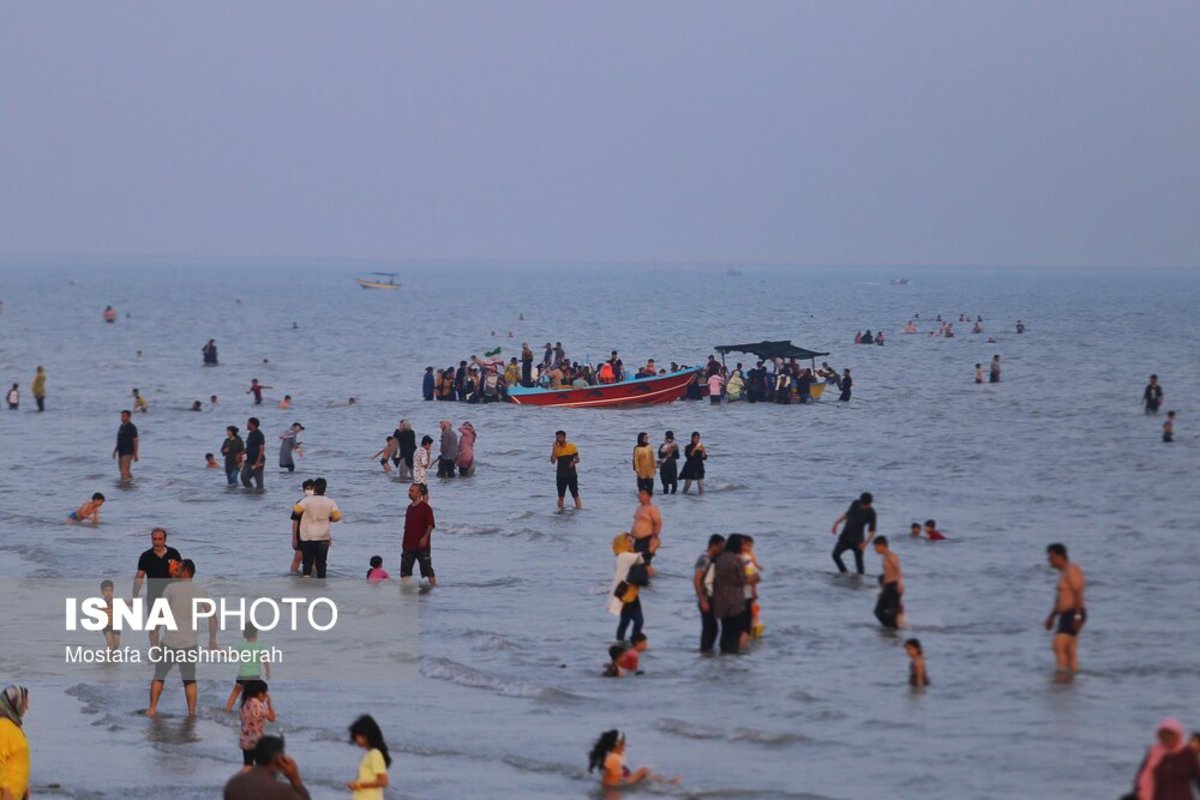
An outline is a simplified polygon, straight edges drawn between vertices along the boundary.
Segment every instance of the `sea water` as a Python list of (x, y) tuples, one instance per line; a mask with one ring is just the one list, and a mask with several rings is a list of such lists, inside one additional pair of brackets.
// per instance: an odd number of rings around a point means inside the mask
[[(0, 580), (115, 578), (123, 596), (154, 525), (198, 565), (198, 581), (280, 580), (290, 560), (288, 515), (304, 478), (324, 475), (345, 516), (330, 555), (330, 584), (362, 581), (372, 554), (397, 576), (406, 491), (370, 458), (402, 417), (437, 439), (437, 420), (471, 421), (479, 434), (474, 477), (431, 482), (437, 590), (402, 598), (420, 614), (415, 661), (378, 680), (347, 679), (336, 667), (316, 680), (271, 683), (281, 731), (315, 797), (342, 797), (362, 753), (347, 742), (346, 726), (362, 712), (378, 718), (394, 755), (391, 796), (560, 798), (595, 794), (585, 755), (599, 732), (616, 726), (629, 737), (629, 762), (684, 779), (658, 796), (818, 798), (1105, 798), (1127, 791), (1157, 719), (1171, 713), (1200, 728), (1197, 628), (1200, 495), (1197, 491), (1198, 362), (1190, 324), (1200, 287), (1196, 272), (829, 269), (444, 265), (404, 268), (397, 291), (360, 290), (351, 279), (373, 265), (9, 262), (0, 270), (0, 381), (22, 383), (22, 410), (0, 412)], [(201, 680), (200, 719), (189, 724), (176, 678), (168, 680), (159, 720), (146, 720), (147, 680), (105, 683), (89, 673), (41, 678), (24, 666), (35, 796), (213, 798), (239, 766), (236, 716), (221, 711), (233, 677)], [(422, 402), (422, 373), (501, 346), (505, 358), (561, 340), (570, 359), (598, 361), (617, 348), (628, 367), (649, 358), (700, 365), (718, 344), (788, 338), (855, 376), (854, 400), (789, 406), (684, 402), (644, 409), (564, 410)], [(641, 430), (657, 445), (668, 428), (682, 441), (698, 430), (709, 449), (705, 495), (655, 497), (665, 520), (656, 580), (643, 596), (649, 646), (642, 677), (599, 678), (617, 620), (606, 612), (613, 534), (628, 528), (636, 502), (630, 452)], [(765, 636), (744, 657), (700, 658), (691, 568), (712, 532), (755, 536)], [(834, 574), (831, 523), (862, 490), (874, 492), (880, 524), (903, 563), (910, 631), (885, 633), (872, 617), (880, 558), (868, 551), (866, 579)], [(1080, 639), (1081, 674), (1071, 683), (1054, 682), (1050, 635), (1042, 629), (1058, 576), (1045, 563), (1045, 546), (1059, 540), (1088, 575), (1089, 622)], [(204, 470), (203, 455), (257, 414), (267, 436), (266, 493), (227, 489), (221, 470)], [(111, 448), (133, 386), (149, 399), (133, 486), (119, 488)], [(550, 445), (558, 427), (579, 447), (583, 511), (556, 513)], [(1160, 442), (1161, 419), (1142, 415), (1138, 399), (1153, 371), (1179, 415), (1175, 443)], [(276, 469), (277, 433), (300, 420), (305, 453), (293, 475)], [(910, 634), (923, 640), (932, 687), (910, 691), (902, 640)], [(108, 496), (99, 529), (62, 522), (96, 490)], [(386, 617), (343, 658), (385, 646), (401, 626)], [(933, 516), (950, 539), (937, 544), (907, 539), (908, 524)], [(28, 387), (37, 364), (47, 367), (47, 411), (37, 414)], [(972, 371), (1000, 353), (1004, 381), (976, 386)], [(0, 641), (0, 683), (19, 660), (21, 640)], [(885, 347), (853, 345), (858, 329), (887, 332)], [(937, 314), (955, 323), (956, 338), (927, 337)], [(200, 347), (216, 337), (221, 366), (202, 368)], [(261, 407), (244, 393), (253, 377), (272, 387)], [(956, 320), (983, 315), (983, 335)], [(899, 333), (919, 312), (920, 335)], [(119, 321), (103, 324), (100, 311), (112, 304)]]

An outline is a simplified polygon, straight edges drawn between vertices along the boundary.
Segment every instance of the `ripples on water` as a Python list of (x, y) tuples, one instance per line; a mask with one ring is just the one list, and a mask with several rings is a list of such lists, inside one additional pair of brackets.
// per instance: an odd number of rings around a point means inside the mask
[[(676, 797), (1110, 797), (1126, 791), (1155, 721), (1171, 712), (1198, 728), (1195, 628), (1197, 360), (1184, 332), (1198, 296), (1195, 273), (909, 271), (910, 286), (889, 286), (890, 272), (725, 270), (414, 269), (398, 293), (361, 291), (346, 270), (258, 266), (241, 270), (4, 268), (0, 285), (0, 379), (27, 385), (38, 362), (48, 368), (49, 411), (0, 414), (0, 576), (130, 575), (149, 528), (162, 523), (207, 576), (277, 576), (287, 569), (287, 511), (304, 476), (325, 475), (346, 516), (331, 556), (331, 577), (358, 581), (375, 552), (396, 575), (404, 490), (368, 459), (402, 416), (430, 434), (442, 416), (475, 423), (480, 467), (475, 478), (433, 485), (435, 563), (444, 586), (421, 598), (421, 676), (392, 688), (329, 684), (303, 690), (273, 685), (282, 729), (316, 796), (339, 796), (360, 755), (344, 741), (344, 727), (362, 711), (377, 715), (398, 758), (391, 773), (399, 795), (563, 797), (590, 793), (585, 754), (599, 731), (616, 725), (630, 734), (630, 762), (686, 776), (683, 786), (655, 790)], [(429, 405), (418, 399), (421, 372), (494, 347), (562, 340), (570, 355), (700, 363), (715, 343), (787, 337), (855, 373), (855, 402), (801, 407), (689, 404), (605, 412)], [(221, 681), (203, 686), (201, 719), (144, 720), (145, 686), (35, 685), (29, 722), (37, 794), (209, 797), (237, 765), (236, 724), (216, 709), (228, 689)], [(643, 676), (615, 682), (597, 678), (616, 620), (605, 613), (612, 533), (627, 528), (635, 502), (628, 455), (640, 429), (659, 442), (663, 430), (702, 431), (711, 453), (707, 495), (663, 498), (662, 574), (644, 598), (650, 643)], [(761, 588), (766, 636), (745, 659), (701, 659), (692, 652), (699, 632), (690, 587), (690, 568), (710, 532), (751, 531), (766, 570)], [(874, 582), (832, 575), (830, 523), (861, 490), (875, 492), (883, 532), (892, 535), (905, 570), (911, 632), (925, 642), (933, 688), (910, 694), (900, 636), (882, 632), (873, 620)], [(1071, 687), (1052, 684), (1048, 636), (1040, 628), (1055, 584), (1042, 552), (1054, 540), (1066, 542), (1091, 579), (1082, 675)], [(304, 422), (307, 454), (295, 475), (278, 474), (269, 449), (265, 496), (229, 491), (202, 458), (252, 413), (262, 417), (269, 444), (293, 419)], [(151, 400), (134, 487), (117, 488), (110, 453), (118, 416), (135, 385)], [(559, 426), (581, 447), (584, 512), (556, 514), (549, 442)], [(995, 346), (964, 332), (951, 341), (898, 334), (912, 313), (983, 314)], [(1169, 407), (1181, 410), (1176, 444), (1162, 446), (1156, 421), (1138, 414), (1139, 391), (1149, 371), (1162, 375)], [(97, 489), (109, 496), (100, 530), (63, 527), (63, 516)], [(953, 541), (934, 544), (906, 540), (907, 523), (934, 516)], [(974, 386), (971, 369), (997, 352), (1006, 364), (1001, 386)], [(855, 329), (894, 331), (884, 348), (851, 345)], [(215, 335), (222, 366), (201, 369), (199, 348)], [(253, 376), (274, 387), (260, 408), (243, 393)], [(163, 709), (182, 715), (177, 686), (169, 686)], [(215, 392), (219, 411), (186, 411)], [(123, 316), (115, 326), (99, 322), (110, 302)], [(292, 411), (273, 408), (284, 392), (296, 398)], [(1009, 331), (1018, 317), (1030, 327), (1021, 338)]]

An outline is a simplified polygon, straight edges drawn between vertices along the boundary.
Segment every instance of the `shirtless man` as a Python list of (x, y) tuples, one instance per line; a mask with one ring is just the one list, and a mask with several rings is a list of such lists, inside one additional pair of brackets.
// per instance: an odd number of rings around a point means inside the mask
[(874, 551), (883, 557), (883, 573), (880, 579), (881, 589), (875, 610), (875, 616), (885, 628), (896, 629), (903, 626), (903, 610), (901, 604), (901, 597), (904, 591), (903, 579), (898, 556), (889, 549), (887, 536), (879, 536), (874, 539)]
[(650, 563), (660, 544), (660, 536), (662, 528), (662, 519), (660, 509), (652, 503), (650, 493), (643, 487), (639, 492), (639, 505), (635, 511), (631, 531), (634, 541), (634, 551), (643, 554), (643, 559), (646, 564)]
[[(1067, 551), (1064, 545), (1057, 543), (1047, 546), (1047, 558), (1050, 565), (1061, 573), (1057, 587), (1054, 607), (1044, 624), (1046, 630), (1055, 630), (1052, 646), (1056, 659), (1056, 668), (1059, 673), (1078, 673), (1077, 637), (1087, 619), (1085, 600), (1085, 577), (1080, 567), (1068, 560)], [(1054, 617), (1059, 617), (1056, 630)]]

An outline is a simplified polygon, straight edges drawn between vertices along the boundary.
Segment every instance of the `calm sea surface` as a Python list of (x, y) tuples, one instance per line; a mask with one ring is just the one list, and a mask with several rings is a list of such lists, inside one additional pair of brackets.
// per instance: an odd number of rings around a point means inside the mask
[[(273, 265), (230, 267), (27, 265), (0, 266), (0, 383), (22, 383), (22, 410), (0, 412), (0, 579), (116, 577), (121, 595), (156, 524), (211, 579), (279, 578), (290, 562), (288, 510), (303, 478), (324, 475), (345, 514), (331, 556), (331, 578), (359, 582), (373, 553), (396, 575), (406, 493), (369, 459), (402, 416), (431, 435), (442, 416), (478, 429), (476, 476), (432, 485), (438, 590), (401, 600), (420, 607), (418, 678), (272, 686), (281, 730), (316, 797), (342, 797), (362, 752), (345, 743), (345, 727), (361, 712), (377, 716), (395, 755), (390, 796), (563, 798), (595, 794), (585, 755), (598, 732), (614, 726), (628, 733), (630, 763), (685, 777), (679, 786), (652, 789), (659, 796), (774, 798), (1095, 798), (1126, 792), (1156, 720), (1169, 713), (1200, 729), (1198, 440), (1200, 371), (1191, 329), (1200, 288), (1197, 272), (908, 271), (909, 286), (890, 285), (894, 271), (832, 270), (444, 267), (404, 270), (400, 292), (363, 291), (352, 283), (356, 268)], [(421, 373), (486, 350), (561, 340), (572, 358), (702, 362), (716, 344), (787, 337), (854, 371), (854, 401), (803, 406), (685, 403), (642, 410), (564, 411), (422, 403)], [(239, 765), (236, 721), (221, 711), (230, 679), (202, 681), (200, 720), (188, 726), (177, 681), (169, 681), (160, 722), (145, 720), (146, 682), (43, 679), (25, 667), (36, 796), (213, 798)], [(707, 494), (660, 499), (665, 523), (659, 577), (643, 599), (650, 645), (643, 676), (614, 682), (598, 677), (616, 624), (605, 610), (613, 534), (627, 528), (636, 502), (629, 456), (639, 430), (657, 443), (666, 429), (702, 432), (709, 449)], [(745, 658), (700, 659), (690, 569), (710, 533), (751, 532), (765, 570), (760, 588), (767, 635)], [(904, 568), (911, 633), (924, 641), (933, 686), (921, 695), (909, 691), (902, 638), (882, 632), (872, 616), (875, 584), (834, 575), (830, 524), (862, 490), (874, 492), (882, 531), (893, 536)], [(1056, 582), (1043, 548), (1062, 540), (1088, 575), (1090, 621), (1081, 639), (1082, 673), (1071, 686), (1053, 683), (1049, 635), (1041, 629)], [(252, 413), (262, 418), (269, 445), (265, 495), (230, 491), (202, 459)], [(119, 488), (110, 450), (132, 386), (149, 398), (133, 488)], [(549, 444), (560, 426), (580, 448), (584, 512), (556, 514)], [(1148, 373), (1160, 374), (1168, 407), (1179, 410), (1177, 442), (1166, 446), (1138, 401)], [(899, 334), (916, 312), (923, 333), (936, 315), (983, 314), (986, 334), (944, 339)], [(275, 468), (276, 435), (296, 419), (305, 425), (306, 456), (293, 476)], [(100, 529), (65, 527), (62, 519), (96, 490), (109, 496)], [(934, 516), (951, 541), (935, 544), (905, 540), (908, 523)], [(999, 352), (1005, 367), (1003, 384), (975, 386), (971, 371)], [(48, 370), (48, 411), (36, 415), (28, 388), (38, 363)], [(0, 683), (10, 682), (21, 640), (0, 640)], [(888, 331), (886, 347), (853, 346), (856, 329)], [(202, 369), (200, 347), (216, 337), (222, 366)], [(273, 387), (260, 408), (244, 392), (253, 377)], [(100, 320), (109, 303), (122, 317), (111, 326)], [(290, 412), (274, 408), (285, 392), (296, 400)], [(393, 631), (379, 622), (380, 647)]]

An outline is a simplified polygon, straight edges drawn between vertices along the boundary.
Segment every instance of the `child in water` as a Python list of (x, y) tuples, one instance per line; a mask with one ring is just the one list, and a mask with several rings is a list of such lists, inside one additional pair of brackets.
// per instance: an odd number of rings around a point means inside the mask
[(378, 459), (386, 474), (391, 473), (391, 466), (389, 462), (392, 458), (398, 458), (398, 443), (394, 436), (388, 436), (386, 439), (385, 447), (372, 456), (372, 459)]
[(976, 363), (975, 368), (974, 379), (976, 384), (982, 384), (984, 381), (984, 374), (981, 363)]
[(348, 783), (347, 788), (351, 790), (353, 800), (383, 800), (385, 788), (389, 785), (387, 769), (391, 764), (392, 760), (380, 728), (371, 715), (362, 715), (349, 728), (351, 742), (367, 751), (359, 765), (357, 779)]
[(205, 454), (206, 461), (205, 465), (207, 469), (217, 469), (221, 466), (216, 462), (215, 457), (213, 453), (210, 452)]
[[(226, 705), (226, 712), (231, 711), (238, 695), (247, 690), (252, 683), (261, 682), (263, 677), (270, 678), (270, 661), (260, 661), (255, 657), (251, 657), (246, 660), (240, 662), (238, 675)], [(237, 646), (237, 650), (243, 653), (257, 654), (263, 650), (263, 646), (258, 642), (258, 629), (253, 625), (247, 625), (243, 631), (244, 642)]]
[(70, 512), (67, 518), (66, 523), (70, 525), (76, 522), (89, 522), (94, 525), (98, 525), (100, 521), (99, 510), (106, 500), (102, 493), (97, 492), (93, 494), (91, 500), (82, 505), (77, 511)]
[(383, 560), (381, 556), (377, 555), (371, 557), (369, 562), (370, 568), (367, 573), (366, 577), (369, 583), (378, 583), (389, 579), (390, 575), (383, 568)]
[[(601, 786), (606, 787), (615, 787), (633, 785), (645, 780), (664, 781), (663, 776), (652, 773), (645, 766), (635, 771), (629, 770), (625, 763), (626, 739), (615, 729), (602, 733), (589, 754), (589, 773), (601, 768)], [(668, 783), (678, 783), (681, 777), (675, 776)]]
[(928, 541), (939, 541), (944, 540), (948, 538), (936, 529), (936, 522), (932, 519), (925, 520), (924, 528), (924, 532)]
[(120, 633), (114, 630), (113, 625), (113, 600), (114, 586), (113, 581), (106, 579), (101, 582), (100, 587), (102, 595), (105, 600), (105, 608), (108, 620), (108, 624), (103, 630), (107, 650), (118, 650), (120, 646)]
[(264, 735), (267, 722), (275, 722), (276, 716), (266, 682), (259, 680), (250, 680), (245, 685), (241, 708), (241, 729), (239, 744), (243, 754), (243, 772), (250, 770), (254, 763), (254, 750), (259, 740)]
[(1163, 425), (1162, 432), (1162, 439), (1164, 443), (1169, 443), (1173, 441), (1173, 429), (1176, 412), (1173, 410), (1167, 412), (1167, 418)]
[(624, 646), (620, 644), (614, 644), (608, 648), (609, 662), (605, 664), (601, 677), (609, 677), (618, 678), (624, 675), (619, 663), (626, 650)]
[(905, 650), (910, 659), (909, 685), (918, 688), (928, 687), (929, 683), (921, 644), (918, 639), (910, 638), (904, 643)]

